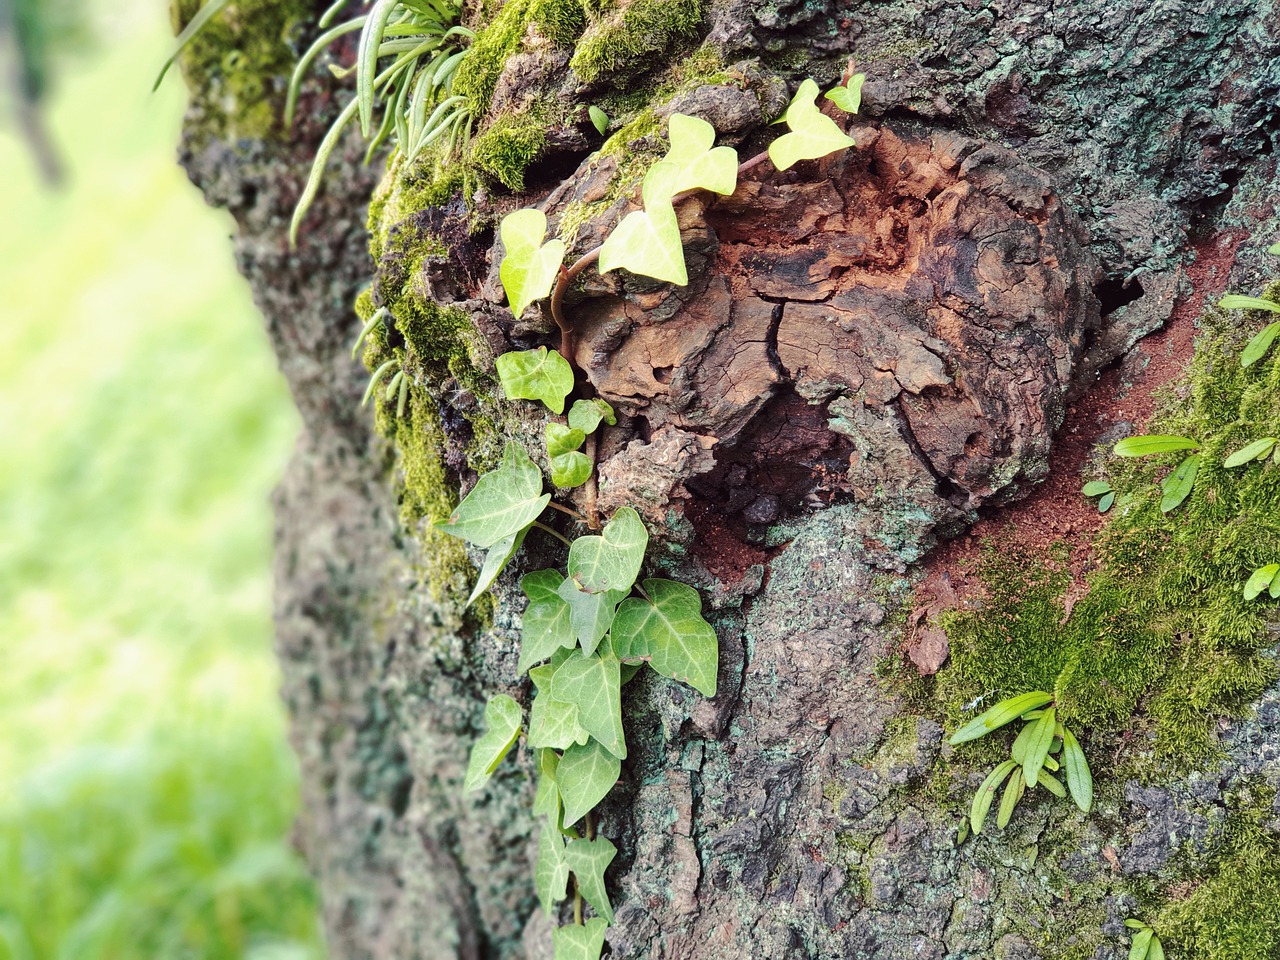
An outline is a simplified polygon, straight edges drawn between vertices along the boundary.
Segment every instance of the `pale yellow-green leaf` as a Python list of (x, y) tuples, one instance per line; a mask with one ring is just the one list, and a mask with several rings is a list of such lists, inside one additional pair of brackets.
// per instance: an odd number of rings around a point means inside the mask
[(505, 694), (497, 694), (490, 699), (485, 710), (486, 733), (473, 745), (463, 790), (468, 791), (479, 789), (487, 780), (514, 744), (519, 735), (522, 713), (518, 703)]
[(633, 273), (684, 286), (688, 281), (688, 277), (677, 218), (671, 203), (669, 199), (647, 204), (646, 209), (629, 213), (603, 243), (599, 259), (599, 270), (602, 274), (622, 267)]
[(505, 251), (500, 267), (499, 276), (515, 317), (519, 318), (530, 303), (549, 295), (563, 261), (565, 250), (565, 243), (557, 238), (543, 244), (548, 222), (542, 211), (530, 208), (516, 211), (506, 216), (500, 224), (500, 235)]
[(778, 170), (786, 170), (801, 160), (817, 159), (856, 145), (855, 141), (846, 135), (833, 120), (821, 113), (815, 102), (819, 89), (813, 79), (805, 79), (790, 105), (784, 117), (790, 132), (774, 140), (768, 148), (769, 159)]

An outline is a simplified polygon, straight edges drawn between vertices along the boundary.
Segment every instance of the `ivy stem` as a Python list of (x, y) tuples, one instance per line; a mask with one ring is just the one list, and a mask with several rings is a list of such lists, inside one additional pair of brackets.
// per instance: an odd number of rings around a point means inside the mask
[(574, 914), (575, 924), (580, 926), (583, 925), (583, 900), (576, 875), (574, 875)]
[(585, 818), (586, 839), (590, 841), (594, 839), (594, 819), (592, 813), (588, 811)]
[(548, 506), (570, 517), (576, 521), (584, 524), (588, 522), (587, 517), (572, 508), (550, 501)]
[(573, 546), (571, 541), (553, 528), (545, 524), (535, 520), (532, 525), (542, 530), (561, 542), (567, 547)]
[[(587, 481), (584, 492), (584, 508), (586, 512), (586, 521), (589, 528), (593, 530), (601, 529), (598, 503), (598, 476), (597, 465), (598, 435), (594, 433), (587, 437), (584, 454), (591, 463), (592, 469)], [(604, 428), (603, 422), (600, 427), (601, 432)]]

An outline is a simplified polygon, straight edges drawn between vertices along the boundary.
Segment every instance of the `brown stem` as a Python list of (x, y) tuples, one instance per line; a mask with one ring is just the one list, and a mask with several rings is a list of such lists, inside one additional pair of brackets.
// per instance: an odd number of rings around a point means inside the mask
[(594, 839), (594, 820), (591, 812), (588, 811), (585, 818), (586, 838), (589, 842)]
[[(592, 469), (584, 490), (584, 508), (588, 527), (593, 530), (601, 529), (598, 504), (598, 487), (597, 464), (598, 442), (597, 435), (593, 433), (587, 439), (584, 453), (590, 462)], [(604, 430), (604, 425), (600, 424), (600, 430)]]
[(577, 511), (553, 501), (548, 503), (549, 507), (562, 513), (570, 517), (576, 521), (584, 524), (588, 522), (587, 517)]

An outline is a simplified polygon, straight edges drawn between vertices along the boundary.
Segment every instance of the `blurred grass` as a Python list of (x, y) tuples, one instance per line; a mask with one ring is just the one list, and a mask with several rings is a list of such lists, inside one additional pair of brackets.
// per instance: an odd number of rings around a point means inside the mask
[(68, 189), (54, 195), (39, 189), (33, 163), (10, 129), (0, 126), (0, 389), (0, 960), (111, 960), (244, 957), (298, 960), (322, 955), (315, 890), (285, 839), (297, 804), (296, 770), (287, 745), (271, 650), (269, 494), (288, 453), (297, 423), (247, 292), (234, 271), (226, 216), (207, 209), (173, 161), (185, 91), (175, 73), (156, 97), (148, 89), (169, 44), (165, 0), (92, 0), (94, 48), (64, 65), (48, 118), (72, 174)]

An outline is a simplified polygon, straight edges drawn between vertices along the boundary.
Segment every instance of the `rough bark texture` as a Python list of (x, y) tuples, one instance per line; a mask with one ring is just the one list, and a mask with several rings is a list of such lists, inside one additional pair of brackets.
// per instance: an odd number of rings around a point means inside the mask
[[(913, 713), (876, 669), (899, 646), (908, 570), (935, 542), (1043, 477), (1067, 401), (1171, 314), (1191, 236), (1273, 221), (1274, 145), (1280, 122), (1280, 15), (1268, 0), (968, 4), (954, 0), (767, 5), (730, 0), (712, 5), (701, 30), (742, 74), (742, 84), (696, 87), (665, 107), (701, 113), (747, 145), (785, 98), (780, 79), (834, 77), (850, 55), (869, 76), (857, 151), (787, 173), (753, 173), (731, 199), (681, 206), (692, 280), (686, 289), (592, 276), (572, 300), (580, 367), (624, 416), (602, 451), (602, 506), (636, 503), (661, 541), (652, 562), (702, 588), (721, 640), (720, 695), (707, 701), (678, 685), (646, 679), (627, 689), (629, 760), (599, 822), (621, 851), (608, 876), (618, 916), (608, 938), (615, 956), (633, 958), (1027, 958), (1070, 948), (1084, 917), (1114, 925), (1126, 915), (1125, 890), (1100, 853), (1109, 844), (1129, 877), (1154, 876), (1225, 807), (1224, 793), (1260, 779), (1280, 787), (1280, 715), (1273, 690), (1256, 715), (1224, 732), (1225, 763), (1188, 781), (1117, 788), (1087, 821), (1042, 804), (981, 850), (954, 847), (955, 822), (922, 790), (944, 746), (940, 725)], [(456, 795), (484, 699), (497, 689), (528, 697), (514, 670), (521, 599), (512, 573), (501, 578), (491, 619), (467, 617), (423, 527), (403, 524), (394, 453), (358, 405), (366, 374), (348, 359), (356, 292), (372, 280), (375, 303), (418, 297), (461, 306), (475, 341), (469, 357), (539, 342), (544, 322), (513, 324), (496, 285), (491, 233), (468, 234), (461, 205), (410, 211), (395, 199), (405, 178), (392, 174), (374, 218), (376, 264), (367, 253), (366, 213), (375, 178), (353, 141), (336, 156), (299, 252), (289, 252), (284, 229), (332, 103), (311, 87), (300, 137), (228, 140), (225, 97), (196, 96), (183, 161), (207, 197), (236, 215), (238, 263), (252, 284), (303, 417), (303, 437), (277, 497), (277, 639), (305, 791), (297, 838), (320, 879), (333, 955), (354, 958), (549, 957), (549, 927), (532, 898), (531, 783), (523, 757), (477, 798)], [(575, 251), (590, 248), (630, 206), (629, 192), (603, 202), (619, 162), (555, 128), (521, 198), (491, 197), (496, 209), (540, 203), (555, 224), (584, 204), (600, 204), (576, 229)], [(519, 414), (459, 383), (455, 371), (427, 364), (415, 373), (439, 398), (429, 452), (454, 495), (495, 446), (477, 446), (477, 404), (507, 432), (534, 434)], [(509, 61), (495, 103), (520, 92), (590, 104), (601, 89), (571, 76), (566, 55), (534, 51)], [(451, 236), (446, 253), (415, 259), (405, 252)]]

